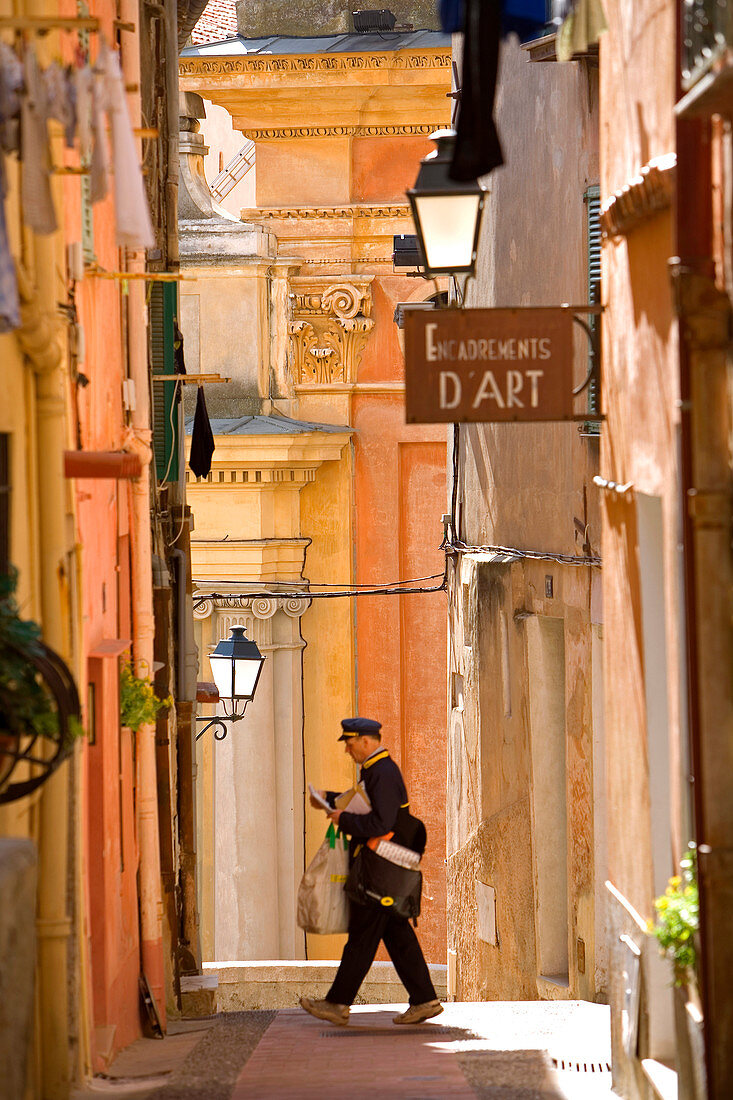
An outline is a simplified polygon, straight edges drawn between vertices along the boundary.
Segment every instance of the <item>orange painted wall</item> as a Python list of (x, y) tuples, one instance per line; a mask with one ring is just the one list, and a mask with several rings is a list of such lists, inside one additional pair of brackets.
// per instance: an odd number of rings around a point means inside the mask
[[(447, 622), (445, 593), (427, 595), (363, 597), (356, 602), (358, 713), (378, 718), (383, 724), (383, 740), (403, 770), (413, 811), (424, 820), (428, 831), (428, 848), (422, 864), (425, 881), (420, 937), (429, 962), (446, 962), (446, 913), (445, 909), (446, 671)], [(446, 432), (442, 426), (406, 425), (403, 393), (357, 393), (352, 400), (352, 425), (355, 429), (355, 552), (357, 584), (379, 583), (444, 573), (441, 518), (446, 508)], [(359, 382), (401, 382), (404, 377), (404, 362), (393, 317), (396, 304), (414, 295), (416, 280), (380, 274), (372, 285), (375, 327), (360, 366)], [(440, 579), (420, 584), (440, 584)], [(424, 284), (427, 295), (433, 284)]]
[[(94, 731), (94, 743), (85, 745), (83, 767), (85, 789), (80, 794), (88, 918), (87, 963), (89, 968), (93, 1064), (96, 1071), (106, 1068), (108, 1058), (141, 1035), (138, 982), (140, 968), (137, 881), (138, 860), (135, 811), (134, 734), (120, 728), (119, 691), (119, 656), (95, 656), (102, 641), (131, 638), (128, 503), (129, 484), (124, 481), (88, 479), (76, 481), (78, 541), (82, 547), (81, 576), (83, 609), (82, 667), (87, 677), (80, 684), (86, 729)], [(90, 382), (77, 390), (80, 438), (68, 443), (89, 451), (122, 449), (125, 418), (122, 402), (122, 382), (127, 374), (121, 286), (117, 282), (87, 277), (76, 286), (76, 305), (86, 344), (85, 358), (79, 368)], [(111, 195), (93, 207), (94, 249), (98, 265), (111, 271), (119, 268), (119, 251), (116, 245), (114, 203)], [(68, 243), (81, 241), (80, 185), (78, 177), (65, 180), (64, 233)], [(106, 0), (94, 5), (94, 12), (108, 29), (117, 14), (115, 5)], [(90, 684), (94, 694), (94, 716), (90, 715)], [(131, 35), (124, 48), (138, 48)], [(96, 48), (92, 35), (92, 61)]]

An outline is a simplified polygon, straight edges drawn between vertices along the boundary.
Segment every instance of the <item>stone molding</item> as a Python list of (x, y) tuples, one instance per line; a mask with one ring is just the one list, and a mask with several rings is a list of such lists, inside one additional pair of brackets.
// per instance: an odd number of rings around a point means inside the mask
[(233, 485), (239, 488), (244, 485), (254, 489), (260, 489), (275, 484), (298, 489), (315, 480), (317, 467), (274, 467), (268, 468), (264, 466), (260, 469), (244, 469), (240, 467), (217, 467), (212, 469), (206, 477), (196, 477), (188, 467), (185, 472), (185, 483), (190, 486), (213, 484), (228, 487)]
[(676, 155), (672, 153), (655, 158), (642, 168), (639, 175), (603, 202), (601, 207), (600, 220), (603, 236), (613, 238), (626, 234), (646, 219), (671, 205), (673, 196), (676, 176)]
[(290, 299), (292, 308), (292, 319), (288, 324), (290, 369), (295, 385), (317, 385), (355, 382), (359, 362), (374, 324), (372, 317), (371, 276), (353, 276), (349, 279), (334, 281), (328, 278), (295, 277), (291, 281)]
[[(208, 597), (196, 606), (193, 612), (194, 618), (201, 620), (209, 618), (214, 612), (234, 612), (241, 617), (249, 616), (259, 620), (271, 619), (279, 610), (291, 618), (300, 618), (313, 602), (309, 599), (288, 598), (265, 592), (260, 595), (243, 598), (233, 595), (216, 598)], [(247, 625), (243, 622), (239, 623), (232, 621), (230, 625)], [(203, 593), (195, 593), (193, 597), (200, 599)]]
[(403, 125), (315, 126), (254, 129), (246, 128), (241, 131), (243, 135), (253, 141), (322, 137), (428, 136), (448, 124), (444, 121), (427, 124)]
[(241, 216), (244, 221), (257, 221), (267, 219), (286, 220), (307, 219), (328, 219), (407, 218), (411, 216), (409, 203), (395, 204), (385, 205), (376, 204), (372, 205), (352, 205), (325, 207), (280, 207), (246, 208), (241, 211)]
[(399, 70), (410, 71), (451, 69), (451, 52), (448, 47), (426, 52), (414, 52), (406, 51), (363, 54), (318, 55), (312, 56), (274, 56), (222, 57), (218, 58), (204, 57), (180, 59), (179, 64), (179, 76), (216, 75), (221, 76), (259, 74), (345, 73), (357, 71)]

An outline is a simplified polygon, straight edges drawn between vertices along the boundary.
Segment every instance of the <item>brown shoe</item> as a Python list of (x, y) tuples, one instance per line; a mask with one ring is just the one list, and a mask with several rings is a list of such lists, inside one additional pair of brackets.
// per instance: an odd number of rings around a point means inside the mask
[(301, 995), (299, 1004), (304, 1010), (313, 1016), (341, 1026), (347, 1025), (349, 1021), (350, 1006), (338, 1004), (323, 1000), (313, 1000)]
[(416, 1005), (412, 1005), (404, 1012), (393, 1018), (393, 1024), (413, 1024), (421, 1022), (436, 1016), (443, 1012), (443, 1007), (439, 1000), (436, 1000)]

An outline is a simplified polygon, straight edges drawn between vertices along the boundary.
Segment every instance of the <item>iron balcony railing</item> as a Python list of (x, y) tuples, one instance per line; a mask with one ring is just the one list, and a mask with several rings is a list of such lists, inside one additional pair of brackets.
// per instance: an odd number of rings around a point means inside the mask
[(684, 0), (682, 11), (682, 51), (681, 62), (683, 87), (686, 91), (709, 70), (717, 59), (733, 44), (733, 14), (728, 0)]

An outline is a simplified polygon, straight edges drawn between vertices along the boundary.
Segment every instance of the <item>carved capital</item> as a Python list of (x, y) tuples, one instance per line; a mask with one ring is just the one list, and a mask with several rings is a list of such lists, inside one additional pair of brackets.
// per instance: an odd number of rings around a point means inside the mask
[(295, 384), (354, 383), (359, 362), (374, 323), (372, 316), (371, 278), (355, 277), (350, 281), (332, 282), (326, 279), (295, 278), (291, 282), (290, 297), (293, 317), (288, 326), (290, 341), (290, 368)]

